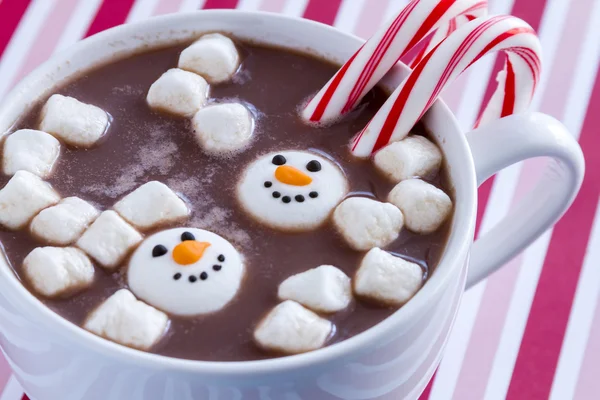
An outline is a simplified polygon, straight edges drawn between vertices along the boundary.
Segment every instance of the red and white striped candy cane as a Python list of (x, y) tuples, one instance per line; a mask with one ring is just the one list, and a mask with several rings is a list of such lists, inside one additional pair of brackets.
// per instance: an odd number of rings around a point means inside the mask
[(457, 17), (466, 15), (473, 19), (487, 14), (487, 0), (412, 0), (396, 17), (377, 31), (340, 69), (306, 106), (301, 114), (303, 119), (315, 123), (327, 123), (333, 121), (354, 108), (368, 91), (386, 74), (397, 61), (436, 28), (448, 23)]
[(367, 157), (389, 143), (403, 139), (419, 119), (424, 115), (447, 85), (461, 74), (465, 69), (485, 55), (495, 51), (505, 51), (508, 55), (506, 69), (499, 74), (499, 87), (484, 111), (481, 122), (525, 111), (531, 102), (541, 71), (541, 46), (535, 31), (525, 22), (513, 16), (495, 16), (469, 22), (440, 43), (421, 60), (407, 78), (403, 81), (364, 129), (351, 141), (351, 152), (358, 157)]

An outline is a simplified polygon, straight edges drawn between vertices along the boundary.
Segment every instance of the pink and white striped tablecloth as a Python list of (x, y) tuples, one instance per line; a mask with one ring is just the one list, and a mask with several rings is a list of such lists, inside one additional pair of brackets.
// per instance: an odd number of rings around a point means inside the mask
[[(560, 119), (578, 139), (586, 154), (587, 174), (580, 194), (571, 209), (557, 225), (499, 272), (466, 294), (442, 363), (422, 398), (433, 400), (528, 399), (600, 399), (600, 210), (598, 202), (600, 187), (600, 0), (489, 0), (491, 13), (510, 13), (526, 20), (539, 32), (544, 49), (544, 75), (533, 107)], [(0, 0), (0, 99), (20, 79), (53, 53), (83, 38), (113, 26), (161, 14), (205, 8), (233, 8), (272, 11), (317, 20), (367, 38), (380, 23), (405, 4), (404, 0)], [(483, 233), (511, 210), (540, 174), (544, 160), (535, 160), (506, 169), (479, 189), (478, 233)], [(466, 130), (474, 124), (483, 100), (491, 95), (494, 72), (500, 65), (493, 59), (484, 59), (460, 78), (444, 96)], [(0, 358), (0, 400), (27, 399), (4, 360)]]

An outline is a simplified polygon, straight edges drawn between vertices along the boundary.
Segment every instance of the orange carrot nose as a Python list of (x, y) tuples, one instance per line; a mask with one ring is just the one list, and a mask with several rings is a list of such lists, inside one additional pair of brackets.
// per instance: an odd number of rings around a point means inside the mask
[(183, 266), (193, 264), (201, 259), (205, 251), (211, 244), (207, 242), (200, 242), (192, 240), (186, 240), (175, 247), (173, 251), (173, 258), (176, 263)]
[(312, 182), (312, 178), (298, 169), (292, 166), (286, 165), (278, 166), (275, 172), (275, 178), (282, 183), (297, 186), (306, 186)]

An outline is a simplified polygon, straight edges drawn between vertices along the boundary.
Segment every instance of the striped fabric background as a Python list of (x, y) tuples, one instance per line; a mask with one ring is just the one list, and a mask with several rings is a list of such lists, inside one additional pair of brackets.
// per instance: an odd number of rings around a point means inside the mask
[[(498, 273), (466, 293), (444, 358), (434, 378), (422, 396), (423, 400), (578, 399), (600, 399), (600, 210), (598, 203), (600, 188), (600, 0), (489, 0), (491, 13), (510, 13), (526, 20), (538, 31), (544, 47), (544, 75), (533, 108), (559, 118), (578, 139), (586, 154), (587, 174), (580, 194), (571, 209), (557, 225)], [(320, 21), (367, 38), (384, 19), (392, 16), (408, 0), (0, 0), (0, 99), (24, 76), (53, 53), (83, 38), (113, 26), (161, 14), (205, 8), (232, 8), (278, 12)], [(507, 169), (481, 186), (477, 233), (483, 234), (511, 210), (540, 174), (545, 161), (536, 159)], [(478, 115), (482, 100), (489, 97), (494, 87), (493, 77), (500, 64), (491, 57), (481, 61), (459, 79), (444, 95), (465, 129), (471, 128)], [(27, 399), (4, 360), (0, 358), (0, 400)]]

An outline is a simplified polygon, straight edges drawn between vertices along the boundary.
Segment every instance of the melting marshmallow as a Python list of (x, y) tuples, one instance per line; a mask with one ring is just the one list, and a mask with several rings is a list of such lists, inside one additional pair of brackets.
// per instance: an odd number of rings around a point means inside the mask
[(70, 197), (64, 199), (57, 205), (42, 210), (32, 221), (30, 227), (32, 234), (38, 238), (52, 245), (68, 245), (75, 242), (82, 234), (87, 227), (98, 217), (99, 211), (93, 206), (80, 198), (74, 197)]
[(181, 220), (187, 217), (190, 211), (184, 201), (177, 196), (171, 189), (162, 183), (157, 181), (151, 181), (141, 186), (126, 196), (114, 205), (114, 208), (121, 216), (135, 227), (141, 230), (146, 230)]
[(361, 197), (352, 197), (343, 201), (335, 210), (333, 216), (333, 221), (338, 231), (352, 248), (359, 251), (368, 250), (374, 247), (383, 247), (396, 240), (403, 225), (403, 216), (401, 211), (395, 206), (389, 203), (383, 203), (372, 199)]
[(237, 103), (225, 103), (207, 106), (201, 109), (195, 114), (192, 120), (192, 125), (196, 136), (203, 149), (209, 153), (217, 154), (234, 152), (245, 148), (249, 143), (253, 134), (253, 122), (251, 112), (244, 106)]
[(229, 80), (236, 72), (240, 63), (239, 55), (235, 45), (232, 40), (221, 34), (216, 33), (214, 34), (208, 34), (203, 36), (191, 45), (182, 51), (179, 60), (178, 67), (198, 74), (204, 77), (209, 83), (214, 84), (223, 82)]
[(237, 188), (237, 194), (241, 205), (249, 214), (260, 222), (275, 229), (290, 231), (309, 231), (322, 225), (329, 217), (332, 211), (348, 191), (346, 178), (339, 167), (324, 157), (311, 152), (290, 150), (267, 154), (252, 162), (246, 169)]
[(25, 170), (44, 178), (50, 175), (54, 165), (60, 154), (60, 142), (50, 134), (41, 131), (28, 129), (23, 129), (15, 132), (7, 137), (4, 144), (3, 157), (3, 170), (6, 175), (12, 175), (21, 170)]
[(215, 312), (223, 308), (234, 298), (240, 287), (244, 274), (244, 264), (241, 256), (227, 240), (213, 233), (204, 230), (192, 228), (177, 228), (160, 232), (148, 238), (140, 245), (131, 258), (127, 275), (129, 287), (136, 296), (155, 307), (175, 315), (191, 316)]
[(81, 250), (71, 247), (64, 248), (50, 247), (38, 247), (28, 254), (23, 262), (24, 272), (28, 280), (32, 285), (36, 292), (47, 297), (53, 297), (69, 292), (73, 292), (77, 290), (81, 290), (90, 286), (94, 278), (94, 267), (88, 258)]
[(332, 313), (345, 309), (352, 299), (350, 278), (342, 271), (335, 267), (330, 265), (323, 265), (289, 277), (280, 284), (278, 292), (278, 297), (282, 300), (293, 300), (317, 312)]
[(374, 248), (365, 255), (355, 276), (354, 281), (354, 290), (357, 296), (367, 298), (388, 305), (401, 305), (405, 303), (421, 288), (423, 281), (423, 271), (419, 265), (394, 256), (378, 248)]
[(93, 333), (120, 344), (140, 349), (147, 350), (157, 343), (165, 332), (169, 321), (167, 315), (136, 299), (132, 293), (126, 289), (121, 289), (115, 293), (94, 310), (84, 324), (84, 328)]
[(173, 114), (185, 117), (192, 117), (206, 102), (208, 91), (208, 84), (202, 77), (194, 73), (175, 68), (173, 68), (164, 73), (160, 78), (151, 85), (147, 97), (147, 101), (150, 107)]
[(110, 210), (102, 212), (99, 216), (77, 241), (77, 246), (83, 250), (106, 269), (115, 269), (123, 259), (138, 243), (142, 241), (142, 236), (115, 212)]
[(287, 354), (296, 354), (315, 350), (323, 346), (331, 333), (333, 329), (332, 323), (320, 317), (316, 314), (293, 301), (287, 300), (274, 307), (258, 325), (254, 333), (254, 337), (259, 346), (267, 350), (280, 352)]
[(42, 116), (40, 124), (40, 130), (47, 132), (57, 137), (70, 145), (78, 147), (89, 147), (95, 144), (105, 133), (109, 124), (109, 118), (107, 113), (98, 107), (89, 104), (83, 103), (74, 98), (60, 95), (55, 93), (47, 101), (42, 110)]
[(414, 135), (390, 144), (375, 154), (374, 159), (374, 164), (379, 171), (396, 183), (414, 177), (424, 177), (437, 175), (442, 162), (442, 153), (436, 145), (423, 136)]
[(402, 210), (405, 217), (405, 223), (408, 229), (414, 232), (424, 234), (431, 233), (437, 230), (450, 215), (452, 208), (452, 201), (448, 195), (436, 187), (428, 183), (418, 179), (410, 179), (398, 183), (390, 192), (388, 200)]
[(60, 196), (55, 192), (49, 184), (41, 180), (38, 176), (26, 171), (18, 171), (0, 191), (0, 225), (12, 230), (16, 230), (25, 226), (38, 212), (56, 203), (60, 200)]

